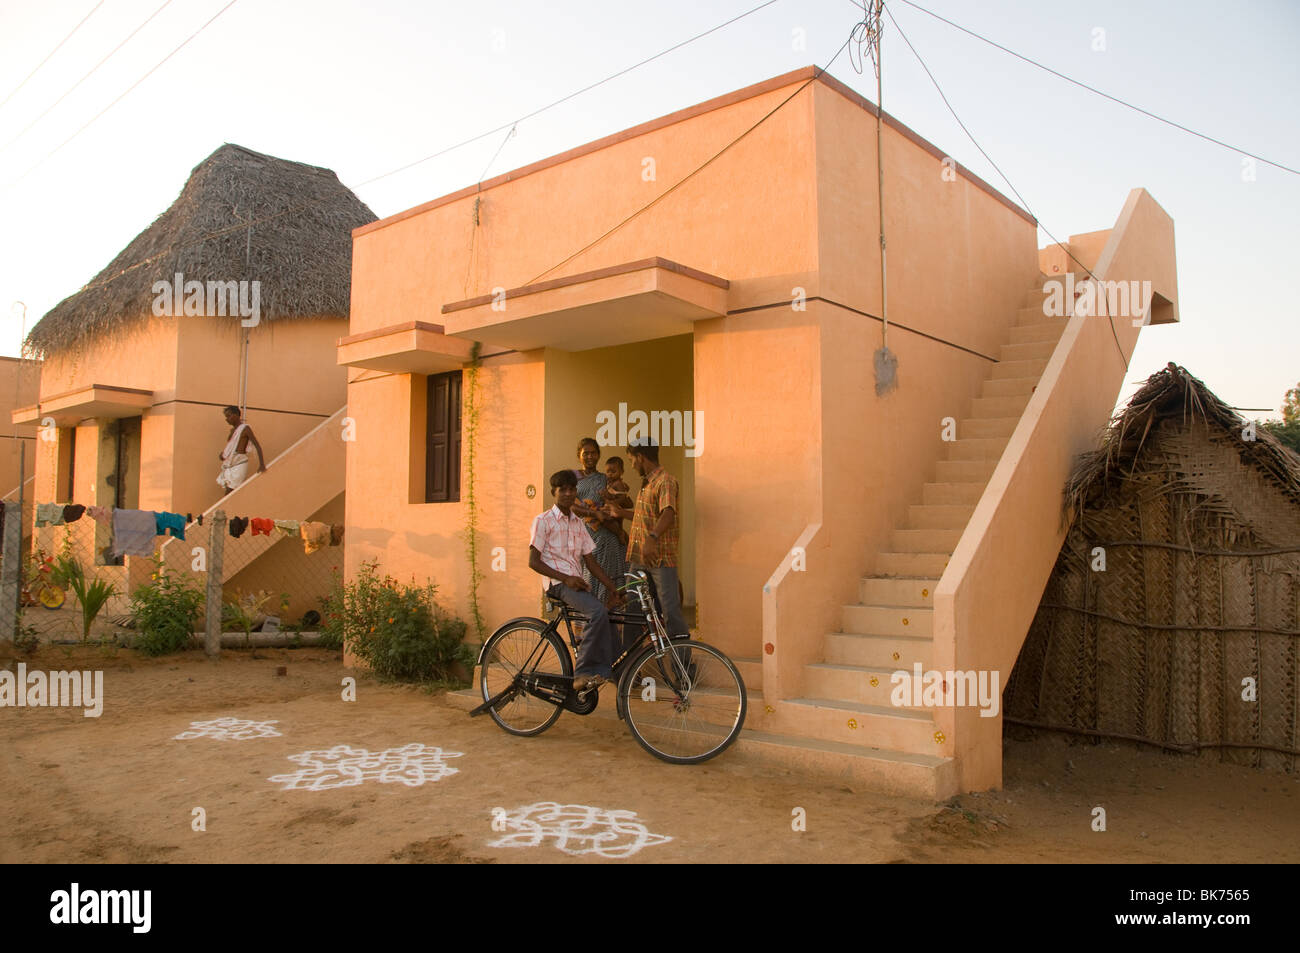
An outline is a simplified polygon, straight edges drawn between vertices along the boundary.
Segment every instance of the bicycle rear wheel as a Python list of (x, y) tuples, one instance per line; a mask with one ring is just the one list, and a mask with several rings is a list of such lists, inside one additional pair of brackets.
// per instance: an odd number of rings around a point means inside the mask
[[(502, 627), (488, 639), (481, 656), (480, 682), (482, 696), (485, 703), (509, 687), (520, 672), (538, 672), (572, 676), (572, 664), (568, 652), (557, 635), (546, 631), (547, 626), (541, 620), (527, 620)], [(507, 732), (521, 736), (535, 736), (549, 728), (560, 716), (562, 708), (523, 691), (487, 710), (494, 721)]]
[(651, 754), (670, 763), (685, 764), (701, 763), (720, 754), (736, 740), (744, 723), (747, 703), (742, 679), (732, 662), (721, 651), (706, 644), (690, 640), (673, 640), (665, 654), (656, 657), (654, 645), (647, 646), (631, 663), (631, 669), (621, 687), (629, 729), (640, 745)]

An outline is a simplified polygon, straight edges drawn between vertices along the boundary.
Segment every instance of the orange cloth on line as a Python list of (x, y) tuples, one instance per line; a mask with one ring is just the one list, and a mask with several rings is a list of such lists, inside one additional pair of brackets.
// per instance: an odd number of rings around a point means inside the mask
[(274, 526), (274, 520), (267, 518), (252, 518), (250, 522), (252, 532), (251, 535), (255, 536), (260, 534), (269, 536)]
[(304, 551), (309, 554), (329, 544), (330, 536), (330, 525), (322, 522), (305, 521), (300, 524), (300, 534), (304, 542)]

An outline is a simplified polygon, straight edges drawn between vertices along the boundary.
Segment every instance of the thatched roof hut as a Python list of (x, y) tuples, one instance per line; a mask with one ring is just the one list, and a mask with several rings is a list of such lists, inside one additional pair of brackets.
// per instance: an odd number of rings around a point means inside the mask
[(1005, 692), (1005, 722), (1088, 737), (1122, 739), (1290, 772), (1300, 765), (1300, 458), (1264, 431), (1257, 431), (1183, 368), (1172, 365), (1152, 376), (1111, 424), (1100, 449), (1079, 459), (1066, 491), (1066, 507), (1075, 518)]
[(155, 281), (170, 282), (178, 272), (188, 281), (261, 281), (261, 319), (270, 321), (309, 317), (345, 317), (349, 316), (352, 228), (375, 221), (377, 216), (327, 169), (272, 157), (227, 143), (195, 167), (176, 201), (139, 235), (82, 290), (60, 302), (34, 326), (25, 344), (29, 352), (41, 355), (80, 348), (151, 314)]

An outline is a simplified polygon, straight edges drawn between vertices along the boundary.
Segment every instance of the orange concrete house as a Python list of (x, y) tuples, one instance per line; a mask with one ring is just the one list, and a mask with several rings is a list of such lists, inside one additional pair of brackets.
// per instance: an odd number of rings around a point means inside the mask
[[(228, 513), (342, 522), (344, 457), (340, 434), (346, 396), (346, 372), (334, 362), (335, 340), (347, 330), (352, 229), (376, 218), (329, 170), (280, 159), (226, 143), (194, 169), (176, 201), (84, 288), (55, 306), (31, 331), (26, 346), (45, 359), (37, 402), (12, 413), (14, 423), (39, 426), (33, 496), (39, 502), (64, 502), (200, 514), (221, 503)], [(230, 433), (221, 408), (241, 405), (265, 452), (269, 468), (229, 494), (217, 484), (218, 456)], [(92, 554), (85, 531), (78, 534), (88, 559), (103, 567), (109, 527), (99, 525)], [(137, 581), (149, 561), (127, 556), (126, 566), (103, 572)], [(165, 544), (168, 562), (189, 569), (191, 547)], [(245, 547), (243, 560), (227, 560), (224, 581), (238, 585), (250, 551)], [(255, 453), (250, 446), (250, 474), (256, 473)]]
[[(613, 455), (643, 421), (657, 429), (665, 468), (681, 480), (681, 573), (698, 634), (736, 659), (751, 697), (742, 748), (880, 790), (937, 798), (1001, 784), (1001, 694), (1063, 540), (1062, 492), (1073, 456), (1091, 447), (1112, 410), (1141, 325), (1178, 319), (1172, 220), (1143, 189), (1112, 198), (1120, 209), (1112, 227), (1039, 252), (1034, 218), (892, 117), (883, 116), (884, 226), (887, 237), (888, 327), (883, 323), (874, 106), (821, 70), (806, 68), (657, 119), (355, 230), (350, 332), (338, 342), (338, 362), (355, 370), (347, 395), (357, 439), (347, 447), (347, 572), (373, 558), (395, 576), (432, 577), (449, 607), (469, 618), (472, 583), (465, 536), (472, 516), (477, 532), (477, 599), (489, 631), (513, 616), (538, 614), (540, 580), (526, 568), (530, 522), (550, 502), (548, 474), (577, 464), (578, 438), (595, 436)], [(886, 343), (897, 365), (877, 390), (874, 356)], [(1129, 281), (1145, 296), (1130, 319)]]

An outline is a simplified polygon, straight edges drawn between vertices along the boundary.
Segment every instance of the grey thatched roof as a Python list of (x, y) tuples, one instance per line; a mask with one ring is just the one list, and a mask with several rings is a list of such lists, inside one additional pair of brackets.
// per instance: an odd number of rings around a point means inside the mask
[(1121, 412), (1112, 419), (1099, 449), (1078, 457), (1066, 488), (1066, 512), (1081, 512), (1084, 506), (1104, 501), (1135, 465), (1149, 436), (1170, 423), (1186, 430), (1195, 421), (1203, 422), (1210, 439), (1236, 450), (1243, 462), (1257, 469), (1288, 498), (1300, 506), (1300, 458), (1265, 430), (1256, 428), (1254, 441), (1242, 438), (1247, 422), (1185, 369), (1170, 362), (1165, 369), (1152, 375)]
[(349, 316), (352, 229), (376, 220), (376, 216), (330, 170), (269, 156), (226, 143), (195, 167), (176, 201), (139, 235), (83, 289), (52, 308), (30, 332), (26, 344), (29, 351), (39, 355), (76, 348), (152, 313), (154, 282), (171, 281), (178, 271), (188, 281), (261, 281), (261, 319), (272, 320), (319, 316)]

